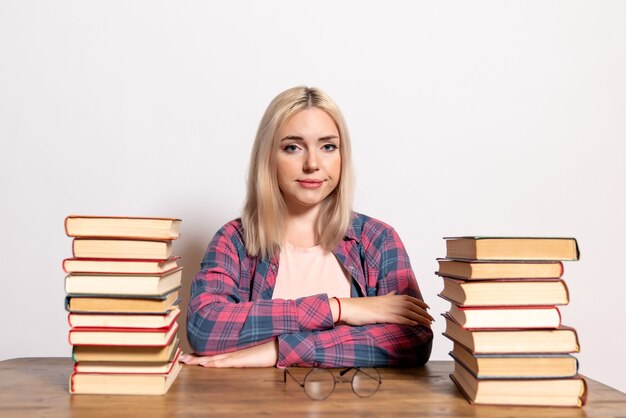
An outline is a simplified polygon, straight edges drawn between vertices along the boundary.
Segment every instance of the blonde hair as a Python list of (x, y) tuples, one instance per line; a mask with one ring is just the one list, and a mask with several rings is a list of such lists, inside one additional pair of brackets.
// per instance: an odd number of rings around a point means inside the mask
[(269, 258), (277, 253), (284, 238), (284, 221), (286, 213), (286, 206), (278, 185), (276, 154), (280, 140), (278, 133), (283, 123), (290, 117), (301, 110), (314, 107), (324, 110), (334, 120), (340, 136), (341, 172), (339, 183), (335, 189), (323, 202), (315, 230), (318, 244), (326, 250), (330, 251), (342, 240), (350, 224), (352, 216), (352, 199), (354, 187), (354, 177), (352, 164), (350, 140), (346, 124), (338, 107), (327, 94), (316, 88), (308, 87), (294, 87), (281, 93), (273, 99), (267, 108), (259, 125), (252, 150), (248, 174), (247, 195), (242, 214), (245, 247), (249, 255)]

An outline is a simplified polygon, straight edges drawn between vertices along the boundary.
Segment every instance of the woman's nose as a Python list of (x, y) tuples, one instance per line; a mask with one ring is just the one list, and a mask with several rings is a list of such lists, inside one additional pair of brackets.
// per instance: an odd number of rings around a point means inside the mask
[(304, 163), (303, 170), (306, 172), (311, 172), (318, 171), (319, 169), (316, 156), (315, 153), (308, 153)]

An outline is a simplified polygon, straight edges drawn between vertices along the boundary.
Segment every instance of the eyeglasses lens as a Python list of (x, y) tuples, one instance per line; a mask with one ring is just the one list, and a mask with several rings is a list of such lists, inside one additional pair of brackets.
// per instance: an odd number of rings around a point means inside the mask
[(376, 393), (380, 385), (381, 378), (378, 370), (371, 368), (365, 368), (361, 369), (357, 369), (352, 379), (352, 387), (355, 394), (361, 397), (369, 397)]
[(326, 369), (312, 369), (307, 375), (304, 381), (304, 390), (309, 397), (315, 400), (322, 400), (328, 397), (333, 392), (335, 384), (335, 380), (330, 370)]

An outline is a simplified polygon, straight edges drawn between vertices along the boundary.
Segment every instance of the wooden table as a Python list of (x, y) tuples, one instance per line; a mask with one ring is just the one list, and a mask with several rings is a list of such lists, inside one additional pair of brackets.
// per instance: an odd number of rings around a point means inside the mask
[(352, 393), (349, 384), (338, 384), (333, 394), (324, 401), (311, 401), (296, 383), (290, 380), (283, 384), (283, 371), (275, 368), (257, 369), (233, 369), (219, 370), (186, 366), (166, 396), (142, 396), (68, 395), (68, 380), (72, 365), (70, 358), (19, 358), (0, 362), (0, 417), (20, 418), (25, 417), (115, 417), (226, 417), (255, 416), (268, 417), (279, 416), (285, 418), (294, 416), (329, 417), (469, 417), (626, 417), (626, 394), (588, 378), (589, 394), (587, 405), (583, 408), (471, 406), (460, 394), (448, 376), (452, 369), (452, 361), (433, 361), (418, 369), (380, 369), (383, 382), (378, 392), (370, 398), (360, 399)]

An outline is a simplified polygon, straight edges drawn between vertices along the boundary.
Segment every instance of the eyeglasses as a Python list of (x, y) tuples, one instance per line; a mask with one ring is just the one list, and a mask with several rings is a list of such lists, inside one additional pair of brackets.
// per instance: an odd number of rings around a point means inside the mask
[[(382, 382), (380, 374), (376, 368), (364, 368), (352, 367), (341, 370), (339, 373), (340, 379), (336, 378), (330, 369), (314, 368), (309, 370), (304, 377), (303, 382), (300, 382), (288, 368), (284, 369), (283, 380), (286, 384), (287, 376), (288, 375), (303, 388), (305, 393), (313, 400), (324, 400), (333, 393), (336, 383), (351, 382), (352, 391), (356, 395), (363, 398), (369, 397), (376, 393)], [(341, 378), (353, 370), (352, 378), (349, 380)]]

